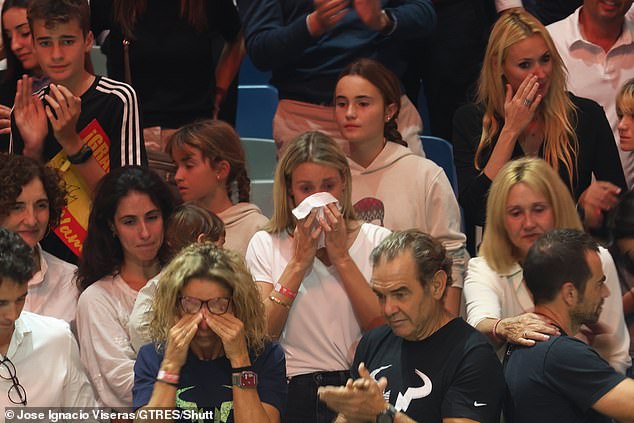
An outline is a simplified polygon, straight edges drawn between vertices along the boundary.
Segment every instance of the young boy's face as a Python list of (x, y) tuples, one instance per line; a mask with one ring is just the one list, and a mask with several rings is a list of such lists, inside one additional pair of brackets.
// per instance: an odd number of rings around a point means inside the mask
[(621, 150), (626, 151), (634, 151), (634, 115), (628, 114), (623, 114), (619, 119), (618, 127), (619, 139), (619, 146)]
[(85, 55), (92, 48), (93, 38), (91, 31), (84, 37), (78, 21), (72, 19), (66, 23), (59, 23), (52, 27), (47, 27), (44, 20), (38, 19), (33, 22), (33, 37), (35, 54), (42, 69), (52, 82), (68, 86), (72, 86), (76, 79), (84, 73)]

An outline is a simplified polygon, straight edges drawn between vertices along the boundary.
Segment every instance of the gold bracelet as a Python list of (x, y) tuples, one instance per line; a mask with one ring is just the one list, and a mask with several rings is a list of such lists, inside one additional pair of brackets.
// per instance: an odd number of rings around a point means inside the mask
[(273, 302), (288, 309), (292, 308), (291, 307), (291, 305), (284, 302), (278, 298), (272, 295), (271, 295), (267, 298)]

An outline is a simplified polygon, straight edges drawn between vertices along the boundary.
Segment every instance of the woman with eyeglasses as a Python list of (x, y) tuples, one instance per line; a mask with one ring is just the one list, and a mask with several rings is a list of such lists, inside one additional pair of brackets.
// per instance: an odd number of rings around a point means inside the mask
[(160, 279), (153, 306), (154, 314), (149, 327), (154, 344), (147, 344), (140, 349), (135, 366), (135, 380), (133, 392), (134, 406), (140, 419), (144, 415), (140, 407), (151, 409), (160, 408), (196, 411), (190, 418), (212, 420), (208, 412), (221, 413), (221, 420), (228, 423), (279, 422), (286, 400), (287, 389), (284, 354), (279, 344), (267, 341), (264, 309), (258, 290), (243, 261), (236, 253), (219, 248), (208, 242), (187, 247), (167, 266)]
[(131, 345), (128, 329), (128, 321), (139, 290), (160, 271), (165, 261), (164, 231), (166, 222), (173, 209), (173, 199), (168, 188), (158, 175), (150, 170), (139, 166), (128, 166), (113, 170), (104, 176), (97, 188), (88, 225), (88, 234), (83, 246), (82, 257), (78, 270), (78, 286), (82, 292), (79, 299), (76, 319), (80, 345), (81, 358), (95, 389), (100, 405), (113, 408), (131, 407), (132, 403), (133, 370), (135, 355)]

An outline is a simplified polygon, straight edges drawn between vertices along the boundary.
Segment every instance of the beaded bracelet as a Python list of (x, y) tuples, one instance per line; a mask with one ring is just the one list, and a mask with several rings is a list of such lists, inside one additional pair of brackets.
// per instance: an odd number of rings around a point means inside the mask
[(270, 300), (275, 303), (288, 309), (290, 309), (290, 304), (288, 304), (282, 301), (278, 298), (270, 294), (269, 299)]

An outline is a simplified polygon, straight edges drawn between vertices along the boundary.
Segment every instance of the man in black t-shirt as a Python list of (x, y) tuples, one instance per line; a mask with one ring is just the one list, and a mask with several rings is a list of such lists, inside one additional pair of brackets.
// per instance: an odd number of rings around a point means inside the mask
[(634, 381), (618, 373), (588, 345), (570, 336), (578, 332), (581, 325), (596, 323), (601, 311), (604, 300), (610, 293), (606, 285), (597, 245), (590, 236), (580, 231), (567, 229), (551, 231), (535, 242), (529, 251), (523, 265), (526, 284), (534, 298), (535, 306), (534, 313), (542, 314), (558, 326), (562, 335), (552, 337), (531, 347), (512, 346), (507, 353), (504, 370), (508, 389), (504, 410), (507, 423), (592, 422), (630, 421), (634, 421)]
[(350, 380), (345, 387), (320, 387), (320, 398), (339, 413), (338, 421), (405, 422), (498, 422), (504, 389), (504, 383), (501, 366), (491, 346), (481, 334), (462, 320), (452, 315), (442, 306), (446, 288), (451, 281), (451, 260), (440, 243), (425, 233), (412, 230), (392, 233), (372, 252), (373, 270), (371, 284), (389, 326), (382, 326), (364, 335), (356, 351), (352, 371), (355, 381)]

